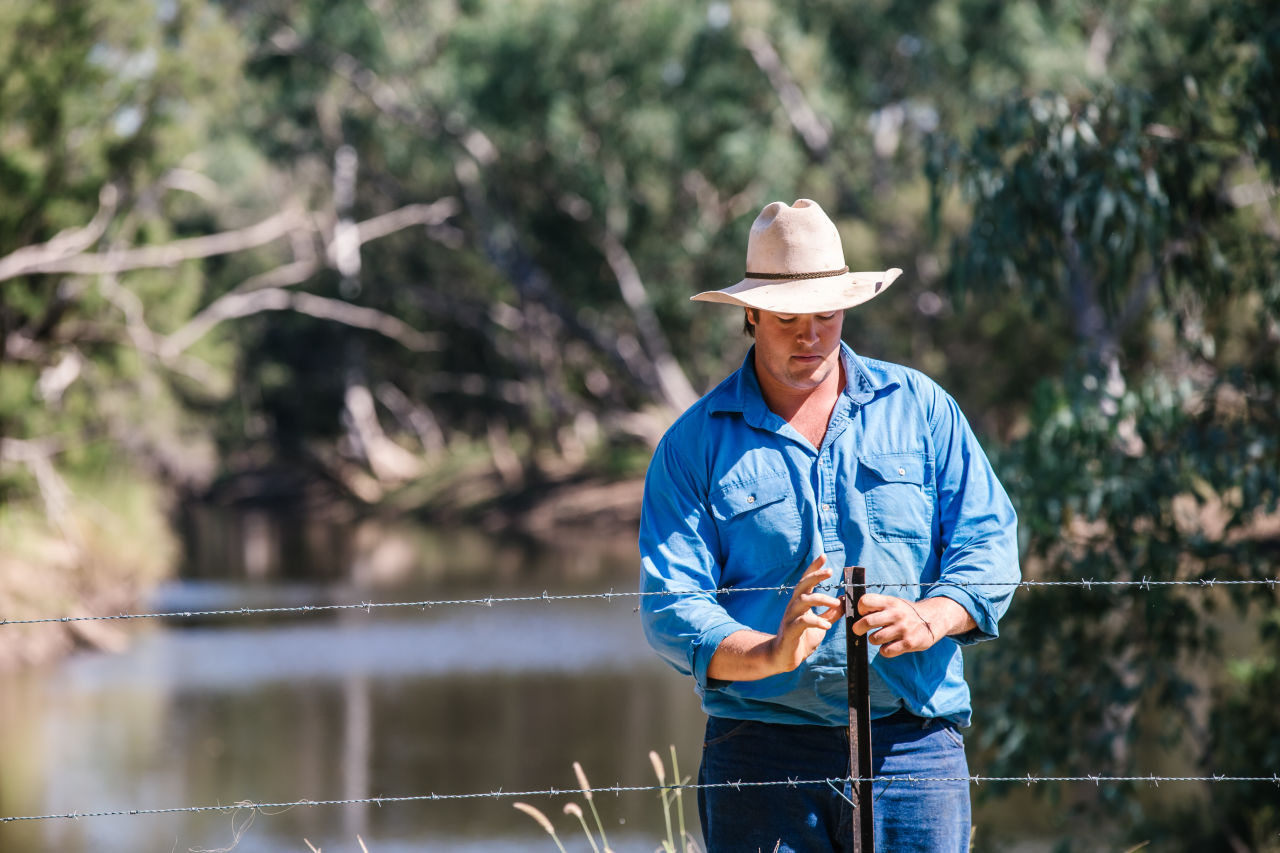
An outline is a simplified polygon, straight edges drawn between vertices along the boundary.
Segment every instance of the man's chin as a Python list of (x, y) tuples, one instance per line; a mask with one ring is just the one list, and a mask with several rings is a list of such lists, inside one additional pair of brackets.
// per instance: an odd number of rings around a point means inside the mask
[(809, 390), (819, 387), (829, 376), (831, 371), (820, 364), (808, 369), (793, 370), (791, 377), (793, 386), (799, 389)]

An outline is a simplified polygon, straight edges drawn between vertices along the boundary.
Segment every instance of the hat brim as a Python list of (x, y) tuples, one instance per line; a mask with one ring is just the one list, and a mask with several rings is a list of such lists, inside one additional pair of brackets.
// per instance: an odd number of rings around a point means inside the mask
[(877, 272), (852, 272), (830, 277), (783, 281), (747, 278), (723, 290), (706, 291), (691, 297), (692, 301), (712, 302), (760, 309), (776, 313), (799, 314), (825, 313), (850, 308), (870, 300), (888, 288), (902, 273), (902, 269), (892, 268)]

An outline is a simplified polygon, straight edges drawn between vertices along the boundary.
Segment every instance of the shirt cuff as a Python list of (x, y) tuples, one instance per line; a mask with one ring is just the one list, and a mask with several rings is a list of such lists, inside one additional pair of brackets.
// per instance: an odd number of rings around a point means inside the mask
[(704, 690), (717, 690), (733, 682), (710, 678), (708, 672), (713, 655), (722, 641), (732, 634), (740, 630), (747, 630), (746, 626), (732, 620), (710, 628), (694, 641), (691, 651), (691, 666), (696, 683)]
[(998, 637), (998, 619), (990, 602), (983, 598), (972, 594), (967, 589), (956, 586), (937, 586), (926, 597), (945, 597), (957, 602), (974, 620), (977, 627), (967, 632), (952, 636), (953, 640), (961, 645), (968, 645)]

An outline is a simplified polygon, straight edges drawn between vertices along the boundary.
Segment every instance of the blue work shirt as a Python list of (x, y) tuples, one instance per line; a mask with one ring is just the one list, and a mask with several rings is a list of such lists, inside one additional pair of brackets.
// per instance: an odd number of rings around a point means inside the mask
[(661, 440), (647, 472), (639, 536), (643, 593), (674, 593), (641, 596), (642, 624), (650, 644), (679, 671), (693, 676), (704, 710), (712, 716), (792, 724), (848, 725), (846, 646), (843, 624), (834, 625), (818, 648), (796, 670), (753, 681), (722, 681), (708, 678), (708, 665), (721, 640), (743, 628), (775, 634), (791, 594), (776, 588), (795, 585), (813, 560), (825, 553), (837, 585), (843, 566), (862, 565), (872, 590), (912, 600), (943, 595), (963, 605), (978, 627), (964, 635), (944, 638), (927, 650), (884, 659), (871, 644), (871, 716), (876, 719), (902, 708), (924, 717), (942, 717), (967, 726), (971, 717), (970, 692), (964, 678), (961, 645), (995, 637), (1019, 578), (1015, 510), (955, 401), (931, 379), (910, 368), (859, 357), (843, 342), (841, 356), (845, 380), (819, 449), (765, 404), (753, 365), (754, 347), (740, 368), (683, 414)]

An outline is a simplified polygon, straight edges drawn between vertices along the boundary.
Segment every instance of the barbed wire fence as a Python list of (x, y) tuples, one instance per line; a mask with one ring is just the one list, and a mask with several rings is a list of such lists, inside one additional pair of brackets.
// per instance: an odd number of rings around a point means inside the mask
[[(570, 795), (661, 793), (716, 788), (827, 786), (841, 793), (848, 783), (948, 783), (1037, 785), (1042, 784), (1146, 784), (1158, 787), (1162, 783), (1224, 784), (1229, 783), (1280, 785), (1280, 772), (1267, 775), (1246, 776), (1217, 774), (1205, 776), (1168, 776), (1151, 774), (1131, 776), (1092, 774), (1069, 776), (1044, 775), (939, 777), (903, 775), (700, 784), (616, 785), (605, 787), (448, 793), (279, 802), (238, 801), (231, 804), (144, 808), (124, 808), (17, 816), (0, 816), (0, 826), (18, 823), (115, 817), (236, 812), (247, 809), (255, 814), (306, 807), (332, 807), (536, 798)], [(614, 591), (583, 593), (498, 596), (283, 606), (175, 610), (129, 613), (68, 615), (11, 619), (0, 617), (0, 630), (5, 626), (44, 625), (104, 621), (165, 620), (364, 611), (369, 614), (396, 609), (428, 610), (447, 607), (489, 607), (516, 603), (603, 600), (607, 602), (690, 595), (730, 595), (746, 593), (791, 594), (795, 586), (781, 585), (761, 587), (732, 587), (710, 590)], [(1136, 580), (1026, 580), (1005, 582), (953, 581), (894, 583), (877, 582), (858, 585), (868, 590), (947, 587), (996, 588), (1079, 588), (1102, 591), (1131, 590), (1146, 592), (1165, 587), (1188, 587), (1206, 590), (1236, 587), (1267, 587), (1274, 592), (1280, 578), (1155, 580), (1144, 577)], [(818, 589), (836, 594), (847, 590), (846, 584), (820, 584)]]
[(967, 782), (975, 785), (1004, 783), (1028, 785), (1051, 783), (1082, 783), (1095, 784), (1145, 783), (1158, 787), (1160, 783), (1268, 783), (1280, 786), (1280, 774), (1268, 776), (1160, 776), (1156, 775), (1130, 776), (1087, 775), (1081, 776), (976, 776), (946, 777), (906, 775), (765, 781), (655, 785), (618, 785), (602, 787), (508, 791), (390, 796), (326, 800), (300, 800), (288, 802), (263, 802), (241, 801), (228, 805), (186, 806), (182, 807), (125, 809), (6, 817), (0, 817), (0, 824), (54, 820), (73, 820), (110, 817), (228, 812), (245, 809), (263, 812), (305, 807), (373, 805), (481, 800), (526, 799), (580, 794), (591, 795), (693, 791), (701, 789), (744, 789), (749, 788), (827, 786), (842, 792), (844, 784), (869, 781), (918, 784)]
[[(396, 609), (428, 609), (457, 606), (492, 606), (510, 603), (555, 602), (594, 600), (606, 601), (690, 595), (714, 596), (765, 592), (783, 595), (792, 593), (795, 586), (779, 586), (649, 591), (613, 591), (588, 593), (552, 594), (546, 591), (537, 595), (471, 597), (467, 598), (381, 602), (365, 601), (337, 604), (310, 604), (287, 606), (193, 609), (132, 613), (72, 615), (10, 619), (0, 617), (0, 626), (109, 621), (198, 618), (319, 613), (362, 610), (368, 612)], [(1014, 582), (879, 582), (860, 585), (871, 591), (925, 587), (934, 588), (948, 587), (993, 589), (1002, 588), (1041, 588), (1074, 587), (1100, 590), (1126, 588), (1149, 590), (1164, 587), (1196, 587), (1205, 589), (1247, 586), (1277, 588), (1280, 578), (1241, 579), (1153, 580), (1144, 578), (1139, 580), (1026, 580)], [(845, 584), (819, 584), (816, 589), (823, 592), (838, 593), (845, 591)]]

